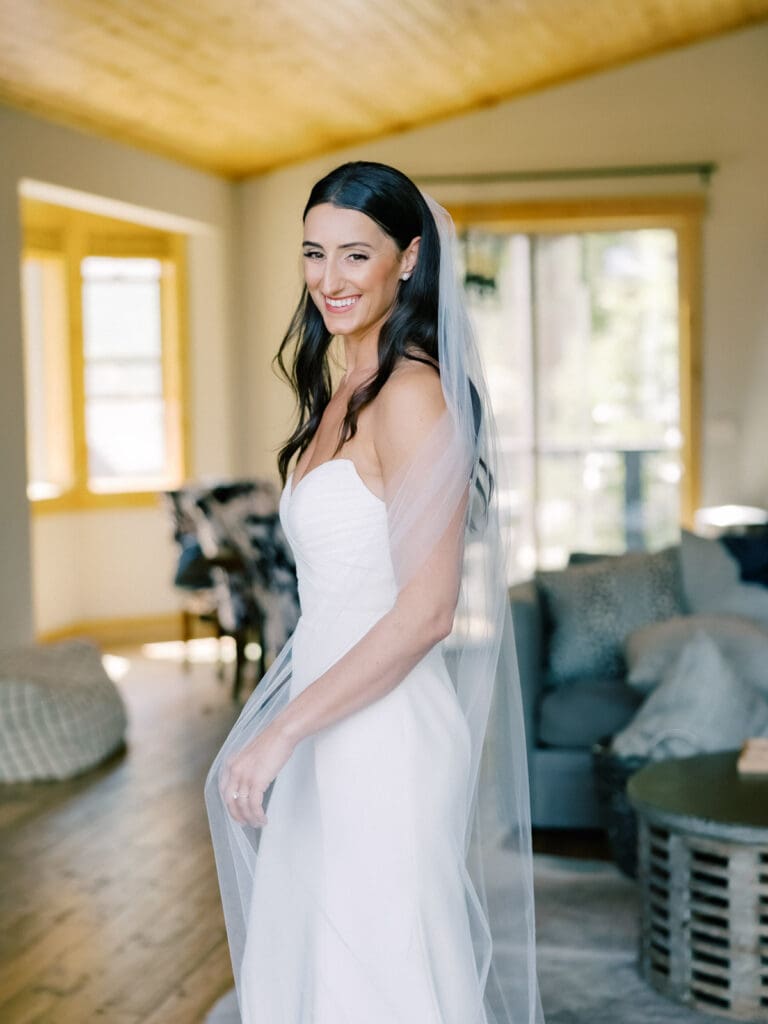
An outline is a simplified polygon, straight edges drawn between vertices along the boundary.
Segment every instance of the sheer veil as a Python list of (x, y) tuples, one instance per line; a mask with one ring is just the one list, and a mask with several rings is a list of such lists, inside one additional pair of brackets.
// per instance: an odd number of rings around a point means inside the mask
[[(446, 410), (406, 464), (402, 465), (384, 494), (391, 560), (398, 592), (428, 568), (433, 557), (453, 559), (460, 586), (452, 633), (440, 644), (467, 725), (466, 782), (455, 857), (463, 863), (464, 895), (461, 913), (469, 918), (477, 979), (476, 1015), (460, 1024), (541, 1024), (543, 1019), (537, 986), (529, 795), (522, 707), (506, 580), (507, 540), (500, 523), (499, 502), (507, 493), (497, 449), (495, 426), (478, 349), (463, 301), (452, 218), (436, 201), (424, 196), (438, 229), (440, 252), (438, 333), (440, 374)], [(311, 847), (312, 836), (328, 831), (328, 822), (307, 819), (322, 813), (308, 800), (305, 815), (281, 833), (271, 822), (262, 831), (237, 825), (228, 814), (219, 789), (219, 772), (226, 759), (257, 735), (285, 707), (302, 682), (289, 640), (249, 699), (208, 773), (205, 795), (243, 1024), (256, 1024), (244, 1009), (247, 980), (243, 966), (249, 944), (256, 941), (249, 928), (251, 897), (263, 842), (281, 843), (281, 878), (296, 895), (295, 905), (260, 906), (260, 928), (266, 933), (264, 955), (275, 956), (275, 943), (297, 957), (308, 942), (300, 908), (309, 902), (334, 925), (334, 907), (326, 902), (318, 871), (325, 851)], [(441, 545), (458, 516), (463, 524), (458, 545)], [(285, 1006), (285, 1021), (303, 1020), (296, 992), (291, 1007)], [(312, 758), (315, 737), (308, 737), (291, 755)], [(504, 736), (503, 772), (497, 763), (498, 736)], [(493, 863), (493, 892), (486, 892), (485, 870)], [(458, 1021), (446, 1002), (441, 1020), (448, 1024)], [(349, 608), (350, 615), (361, 616), (360, 608)], [(419, 792), (403, 795), (417, 801)], [(266, 800), (281, 780), (279, 775)]]

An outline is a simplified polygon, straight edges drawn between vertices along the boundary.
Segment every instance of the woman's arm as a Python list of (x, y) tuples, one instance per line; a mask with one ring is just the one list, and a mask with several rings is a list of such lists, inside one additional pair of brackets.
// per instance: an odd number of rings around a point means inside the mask
[[(392, 608), (345, 654), (295, 698), (257, 738), (234, 757), (222, 788), (232, 816), (243, 824), (264, 825), (263, 794), (299, 741), (368, 705), (392, 691), (436, 643), (450, 633), (460, 585), (465, 502), (461, 502), (441, 538), (410, 581), (401, 589)], [(375, 402), (374, 436), (385, 486), (401, 466), (410, 459), (445, 409), (439, 378), (430, 369), (418, 367), (391, 378)]]

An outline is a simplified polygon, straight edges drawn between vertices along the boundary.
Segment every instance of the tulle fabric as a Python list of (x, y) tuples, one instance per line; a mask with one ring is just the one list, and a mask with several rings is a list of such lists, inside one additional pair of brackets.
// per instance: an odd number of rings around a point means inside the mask
[[(310, 678), (294, 654), (303, 620), (248, 701), (210, 769), (205, 792), (242, 1024), (317, 1024), (317, 998), (339, 1009), (327, 1024), (343, 1024), (344, 986), (370, 983), (380, 991), (368, 1019), (405, 1024), (538, 1024), (543, 1020), (537, 987), (529, 798), (522, 707), (506, 583), (507, 552), (499, 522), (499, 500), (506, 490), (496, 452), (495, 428), (478, 353), (457, 280), (453, 225), (447, 212), (427, 196), (441, 238), (439, 361), (446, 411), (389, 483), (381, 506), (394, 586), (362, 586), (367, 568), (356, 548), (348, 564), (337, 558), (331, 586), (302, 598), (302, 617), (316, 624), (343, 618), (346, 638), (342, 648), (317, 634)], [(413, 921), (402, 937), (403, 962), (391, 964), (391, 979), (359, 953), (356, 926), (336, 899), (331, 885), (334, 815), (314, 790), (322, 732), (301, 741), (282, 772), (303, 773), (291, 806), (274, 815), (270, 805), (291, 787), (279, 776), (266, 795), (267, 826), (261, 830), (237, 825), (229, 816), (219, 790), (220, 768), (284, 709), (290, 700), (344, 655), (397, 600), (397, 593), (437, 569), (456, 579), (459, 593), (452, 634), (440, 644), (439, 672), (446, 671), (464, 721), (456, 735), (456, 768), (449, 813), (434, 826), (435, 836), (418, 833), (419, 844), (435, 843), (429, 871), (460, 874), (460, 892), (447, 905), (420, 911), (420, 961), (413, 963)], [(390, 877), (368, 877), (362, 867), (347, 884), (386, 889), (414, 878), (412, 857), (424, 874), (423, 850), (392, 843), (398, 854), (378, 868)], [(428, 963), (430, 1005), (399, 1007), (393, 991), (408, 984), (402, 973), (418, 968)], [(484, 860), (503, 841), (507, 871), (505, 891), (488, 906), (483, 875)], [(423, 791), (413, 778), (395, 773), (390, 783), (396, 800), (408, 800), (413, 820), (432, 822), (431, 807), (417, 805)], [(337, 971), (318, 964), (318, 920), (339, 951)], [(391, 959), (398, 944), (397, 925), (384, 912), (367, 926), (391, 931), (381, 937)], [(504, 772), (497, 768), (493, 738), (499, 732), (505, 737)], [(270, 1003), (260, 1002), (258, 973), (263, 970)], [(421, 907), (432, 882), (427, 876), (413, 905)], [(296, 494), (319, 471), (322, 465), (300, 479)], [(371, 793), (371, 808), (389, 796)], [(505, 718), (488, 730), (490, 714)], [(447, 930), (457, 941), (446, 944), (440, 936)], [(458, 935), (467, 935), (465, 954)], [(270, 857), (258, 858), (273, 843)]]

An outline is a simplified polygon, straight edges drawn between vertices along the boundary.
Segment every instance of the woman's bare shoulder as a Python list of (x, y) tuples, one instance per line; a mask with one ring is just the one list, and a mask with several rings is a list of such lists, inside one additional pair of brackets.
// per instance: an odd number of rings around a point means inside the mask
[(397, 449), (402, 455), (407, 450), (413, 450), (443, 413), (446, 407), (439, 375), (433, 366), (411, 360), (403, 359), (390, 376), (375, 401), (374, 442), (381, 458), (385, 449)]
[(411, 405), (423, 412), (436, 408), (440, 411), (445, 408), (445, 403), (440, 378), (436, 366), (418, 361), (403, 358), (397, 365), (383, 387), (377, 399), (381, 411), (388, 415), (404, 413)]

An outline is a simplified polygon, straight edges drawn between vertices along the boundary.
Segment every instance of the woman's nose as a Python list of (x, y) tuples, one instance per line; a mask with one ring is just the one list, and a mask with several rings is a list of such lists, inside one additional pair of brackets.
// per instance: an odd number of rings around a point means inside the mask
[(329, 259), (325, 264), (322, 282), (322, 289), (325, 294), (332, 295), (341, 288), (342, 276), (337, 265), (334, 261)]

